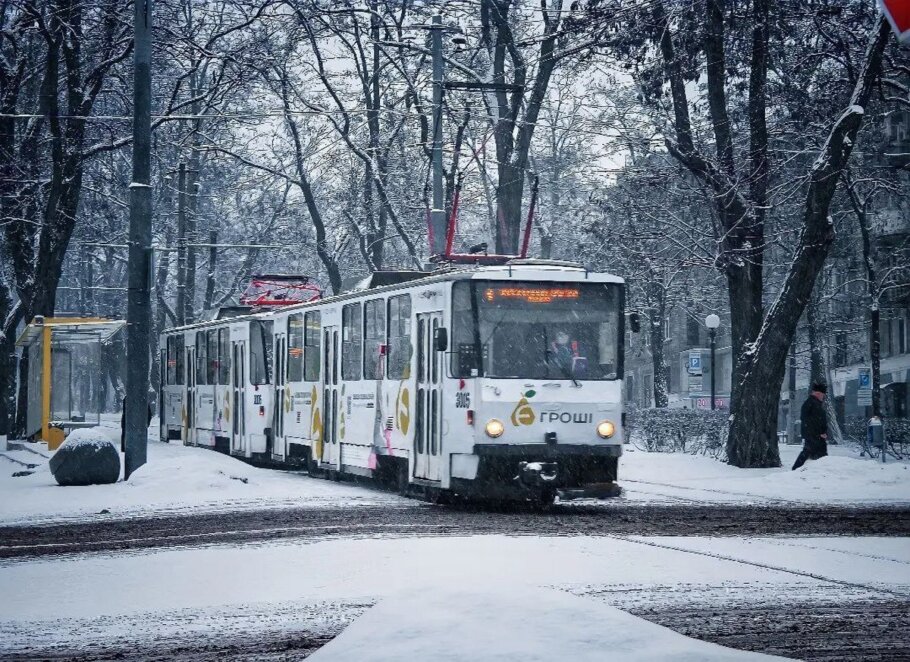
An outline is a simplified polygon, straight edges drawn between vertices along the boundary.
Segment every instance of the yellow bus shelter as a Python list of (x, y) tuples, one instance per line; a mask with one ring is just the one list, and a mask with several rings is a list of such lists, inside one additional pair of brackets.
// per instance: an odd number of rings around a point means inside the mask
[(47, 318), (37, 316), (26, 327), (16, 344), (29, 354), (29, 364), (26, 433), (28, 438), (45, 441), (51, 451), (63, 443), (67, 431), (79, 427), (92, 427), (99, 424), (102, 406), (101, 397), (101, 381), (105, 378), (102, 369), (102, 346), (126, 324), (123, 320), (67, 317)]

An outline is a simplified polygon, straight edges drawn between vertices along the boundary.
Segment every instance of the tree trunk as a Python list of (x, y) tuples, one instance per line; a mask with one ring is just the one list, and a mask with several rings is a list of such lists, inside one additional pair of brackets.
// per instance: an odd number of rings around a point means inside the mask
[(649, 330), (651, 342), (651, 354), (652, 358), (654, 407), (664, 408), (668, 407), (668, 367), (665, 362), (664, 343), (664, 322), (666, 318), (666, 293), (661, 283), (652, 274), (652, 281), (648, 286), (649, 290)]
[[(170, 256), (170, 252), (164, 252), (161, 256), (157, 269), (155, 289), (156, 297), (156, 320), (155, 327), (150, 339), (152, 364), (151, 371), (153, 378), (151, 384), (157, 395), (160, 390), (160, 376), (161, 372), (159, 339), (161, 334), (167, 325), (167, 311), (164, 293), (166, 287)], [(169, 229), (165, 235), (165, 245), (170, 244), (171, 238)]]
[[(9, 435), (12, 429), (11, 421), (13, 409), (12, 395), (15, 387), (15, 332), (17, 323), (12, 322), (15, 318), (11, 293), (5, 283), (0, 282), (0, 324), (4, 325), (0, 327), (0, 450), (3, 450), (5, 440)], [(5, 323), (9, 317), (10, 324)]]
[(851, 154), (875, 82), (881, 70), (882, 57), (890, 32), (888, 24), (880, 17), (870, 36), (869, 45), (848, 107), (835, 122), (818, 158), (811, 168), (801, 233), (792, 263), (779, 296), (771, 309), (757, 338), (740, 359), (742, 366), (738, 382), (734, 382), (732, 397), (737, 406), (731, 418), (727, 447), (728, 462), (740, 467), (769, 467), (780, 466), (776, 434), (777, 413), (787, 349), (794, 339), (796, 328), (803, 310), (808, 303), (818, 274), (824, 263), (834, 239), (833, 222), (829, 215), (830, 203)]
[(871, 203), (874, 195), (874, 191), (861, 203), (852, 183), (848, 187), (848, 193), (861, 231), (863, 260), (866, 273), (867, 289), (869, 300), (870, 344), (870, 354), (872, 377), (872, 416), (881, 416), (881, 339), (880, 296), (875, 257), (873, 250), (870, 225), (868, 215), (868, 207)]
[(497, 186), (497, 226), (496, 249), (497, 254), (514, 255), (518, 254), (521, 223), (521, 206), (523, 191), (523, 172), (509, 164), (500, 165), (500, 180)]
[(213, 307), (214, 303), (215, 283), (216, 279), (217, 251), (216, 245), (218, 241), (218, 234), (217, 230), (210, 230), (208, 238), (209, 246), (204, 305), (204, 309), (209, 310)]
[[(818, 311), (820, 304), (815, 296), (806, 309), (806, 317), (810, 347), (810, 366), (809, 391), (814, 383), (828, 383), (827, 376), (828, 372), (827, 362), (823, 348), (819, 342), (819, 332)], [(823, 402), (829, 432), (828, 441), (835, 444), (841, 443), (842, 435), (831, 396), (834, 395), (830, 392)]]
[(186, 205), (186, 168), (184, 163), (180, 162), (178, 166), (178, 195), (177, 218), (177, 277), (175, 310), (177, 326), (184, 326), (187, 322), (186, 292), (187, 286), (187, 250)]

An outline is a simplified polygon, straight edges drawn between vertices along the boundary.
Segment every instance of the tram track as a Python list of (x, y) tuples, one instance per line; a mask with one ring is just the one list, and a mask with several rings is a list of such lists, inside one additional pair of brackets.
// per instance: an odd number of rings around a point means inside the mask
[[(631, 484), (653, 486), (675, 490), (679, 490), (730, 497), (753, 499), (759, 502), (777, 506), (788, 506), (801, 505), (798, 501), (765, 496), (750, 493), (699, 487), (677, 485), (653, 481), (649, 481), (634, 479), (623, 479), (623, 484)], [(704, 503), (704, 501), (671, 495), (652, 492), (647, 493), (659, 496), (672, 497), (697, 503)]]
[(565, 503), (544, 509), (512, 508), (441, 507), (416, 502), (406, 507), (314, 508), (295, 508), (111, 520), (100, 517), (97, 521), (63, 524), (0, 527), (0, 559), (23, 559), (64, 554), (104, 553), (143, 549), (265, 542), (294, 539), (304, 541), (347, 537), (469, 536), (474, 535), (593, 536), (629, 535), (672, 536), (846, 535), (910, 536), (910, 507), (820, 507), (664, 504), (656, 505)]

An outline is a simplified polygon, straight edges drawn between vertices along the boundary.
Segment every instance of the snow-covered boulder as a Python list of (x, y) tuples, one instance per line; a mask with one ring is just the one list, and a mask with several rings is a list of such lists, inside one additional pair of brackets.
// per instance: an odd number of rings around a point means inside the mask
[(120, 474), (120, 455), (115, 445), (99, 431), (91, 429), (74, 430), (59, 448), (49, 462), (50, 469), (59, 485), (64, 486), (87, 485), (116, 483)]

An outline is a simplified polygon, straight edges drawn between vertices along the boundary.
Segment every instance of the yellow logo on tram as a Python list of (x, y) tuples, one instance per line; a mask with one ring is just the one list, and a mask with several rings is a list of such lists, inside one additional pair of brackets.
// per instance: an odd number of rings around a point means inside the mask
[(510, 419), (513, 425), (518, 426), (522, 425), (529, 426), (535, 422), (536, 416), (526, 397), (522, 397), (518, 402), (511, 415)]
[(408, 433), (411, 415), (410, 410), (410, 397), (408, 388), (401, 388), (396, 399), (396, 421), (398, 429), (405, 435)]
[(313, 443), (314, 457), (320, 459), (322, 458), (323, 446), (323, 428), (320, 411), (317, 405), (318, 392), (315, 385), (311, 392), (311, 406), (312, 412), (311, 416), (310, 437)]

